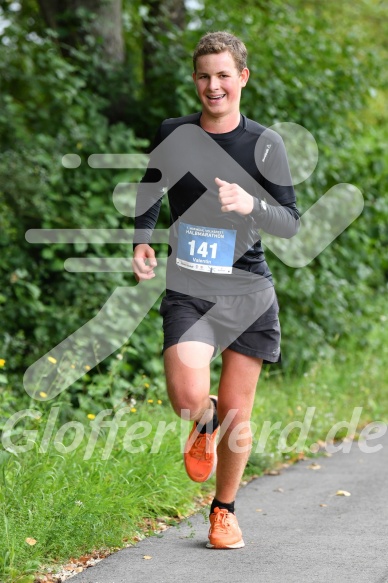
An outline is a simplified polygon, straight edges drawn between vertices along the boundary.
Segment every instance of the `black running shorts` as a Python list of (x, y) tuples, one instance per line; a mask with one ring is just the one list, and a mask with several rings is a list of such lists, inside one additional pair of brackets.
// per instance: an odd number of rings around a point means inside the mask
[(281, 356), (280, 345), (281, 333), (278, 315), (279, 310), (276, 296), (273, 286), (261, 291), (246, 295), (210, 296), (199, 298), (173, 291), (168, 289), (160, 307), (160, 313), (163, 317), (164, 342), (163, 351), (179, 342), (190, 341), (198, 341), (212, 345), (216, 351), (219, 346), (221, 349), (228, 348), (242, 354), (263, 359), (264, 363), (280, 363)]

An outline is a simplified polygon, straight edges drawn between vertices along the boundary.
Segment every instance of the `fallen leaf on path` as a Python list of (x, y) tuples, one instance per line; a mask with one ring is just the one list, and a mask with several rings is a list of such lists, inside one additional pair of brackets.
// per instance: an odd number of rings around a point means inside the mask
[(321, 467), (318, 463), (314, 462), (308, 466), (306, 467), (309, 469), (313, 470), (317, 470), (321, 469)]
[(327, 507), (327, 504), (320, 504), (320, 507)]
[(263, 509), (260, 508), (256, 509), (256, 512), (262, 512), (262, 510)]
[(144, 554), (143, 559), (148, 560), (152, 559), (152, 556), (146, 555), (145, 556)]
[(274, 492), (278, 492), (283, 493), (284, 491), (284, 489), (280, 487), (276, 489), (275, 488)]
[(336, 493), (337, 496), (351, 496), (351, 493), (347, 491), (343, 490), (338, 490)]

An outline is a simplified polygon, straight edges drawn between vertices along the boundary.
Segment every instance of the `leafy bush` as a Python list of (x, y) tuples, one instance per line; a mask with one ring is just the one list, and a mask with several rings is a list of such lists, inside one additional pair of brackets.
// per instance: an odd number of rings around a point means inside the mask
[[(144, 151), (161, 118), (187, 114), (199, 108), (191, 78), (191, 51), (203, 31), (228, 28), (245, 40), (248, 47), (251, 78), (243, 94), (242, 111), (265, 125), (291, 120), (306, 127), (318, 141), (320, 159), (313, 176), (297, 187), (298, 205), (304, 211), (337, 182), (350, 182), (362, 189), (366, 204), (362, 216), (309, 266), (298, 270), (288, 268), (268, 251), (268, 260), (275, 277), (282, 313), (284, 366), (291, 370), (303, 369), (308, 361), (331, 353), (338, 335), (357, 333), (362, 341), (364, 331), (354, 330), (352, 315), (356, 310), (368, 316), (376, 290), (384, 288), (387, 278), (387, 189), (388, 161), (384, 147), (387, 137), (386, 113), (383, 106), (387, 80), (384, 63), (383, 30), (376, 25), (377, 5), (365, 2), (356, 15), (347, 7), (300, 0), (291, 4), (277, 1), (249, 4), (249, 13), (242, 15), (238, 2), (229, 3), (227, 13), (210, 1), (190, 13), (186, 30), (153, 22), (155, 52), (152, 71), (148, 71), (146, 84), (141, 74), (142, 12), (137, 5), (125, 6), (124, 20), (128, 57), (122, 68), (101, 62), (97, 40), (87, 36), (86, 46), (68, 47), (64, 58), (55, 32), (45, 30), (36, 1), (31, 0), (13, 13), (6, 2), (0, 3), (11, 23), (0, 36), (0, 74), (3, 82), (0, 97), (0, 183), (1, 225), (0, 357), (7, 360), (1, 383), (9, 382), (15, 392), (22, 396), (21, 375), (31, 363), (94, 316), (117, 286), (134, 285), (133, 276), (123, 273), (68, 273), (62, 266), (67, 257), (130, 257), (129, 245), (89, 244), (28, 244), (24, 235), (30, 228), (131, 228), (133, 220), (120, 214), (112, 205), (112, 193), (117, 183), (138, 181), (142, 171), (95, 170), (87, 165), (90, 153), (132, 153)], [(137, 373), (156, 378), (162, 374), (160, 321), (155, 307), (126, 347), (126, 358), (120, 369), (123, 396), (131, 394)], [(71, 388), (73, 405), (95, 384), (102, 396), (111, 397), (102, 389), (106, 373), (108, 386), (112, 363), (106, 361)], [(65, 153), (76, 153), (82, 162), (78, 168), (68, 169), (60, 163)], [(167, 225), (168, 212), (163, 208), (160, 225)]]
[[(7, 360), (8, 379), (16, 392), (20, 390), (20, 374), (31, 363), (95, 315), (116, 287), (135, 284), (132, 276), (124, 273), (68, 273), (62, 265), (67, 257), (100, 256), (132, 257), (132, 250), (130, 245), (89, 244), (79, 243), (71, 246), (62, 244), (28, 244), (24, 234), (30, 229), (118, 228), (132, 227), (132, 220), (119, 214), (112, 203), (112, 193), (118, 183), (139, 180), (139, 171), (96, 170), (88, 166), (88, 155), (96, 153), (139, 152), (148, 142), (136, 138), (131, 129), (120, 123), (111, 126), (102, 112), (107, 102), (87, 90), (83, 72), (63, 59), (50, 38), (36, 42), (27, 38), (23, 29), (15, 25), (7, 29), (8, 45), (1, 45), (0, 73), (5, 80), (5, 88), (0, 97), (0, 123), (3, 152), (0, 159), (0, 202), (2, 209), (0, 234), (1, 256), (1, 357)], [(82, 162), (79, 168), (69, 169), (60, 164), (64, 153), (76, 153)], [(133, 368), (140, 368), (146, 354), (132, 354)]]

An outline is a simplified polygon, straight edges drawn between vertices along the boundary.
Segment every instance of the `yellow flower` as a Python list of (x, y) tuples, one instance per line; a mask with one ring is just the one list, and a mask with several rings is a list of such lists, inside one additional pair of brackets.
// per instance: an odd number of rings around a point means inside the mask
[(159, 405), (162, 404), (162, 400), (159, 399), (157, 402)]
[(91, 413), (87, 415), (87, 418), (92, 420), (95, 419), (96, 416), (93, 414)]
[(57, 361), (54, 357), (50, 356), (49, 355), (48, 360), (49, 362), (53, 364), (56, 364), (57, 362)]
[(153, 399), (148, 399), (148, 403), (152, 404), (154, 402)]
[(148, 383), (144, 383), (144, 387), (147, 388), (149, 388), (150, 385)]
[(47, 397), (47, 393), (46, 393), (42, 391), (38, 394), (43, 398), (46, 398)]
[(71, 363), (70, 368), (75, 369), (75, 365), (73, 363), (72, 365)]
[(4, 359), (0, 359), (0, 368), (4, 367), (4, 366), (6, 362), (6, 360)]
[(86, 366), (84, 367), (86, 371), (88, 371), (92, 368), (88, 365), (84, 365)]
[(133, 407), (133, 409), (132, 407), (130, 411), (133, 413), (134, 413), (138, 410), (137, 409)]

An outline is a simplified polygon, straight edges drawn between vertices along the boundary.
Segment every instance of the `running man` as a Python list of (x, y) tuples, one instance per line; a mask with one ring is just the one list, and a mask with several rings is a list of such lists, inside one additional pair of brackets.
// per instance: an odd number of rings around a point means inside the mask
[[(249, 78), (246, 47), (240, 39), (226, 32), (213, 32), (202, 36), (193, 54), (193, 78), (202, 110), (189, 116), (165, 120), (158, 129), (148, 168), (139, 186), (137, 197), (133, 264), (136, 279), (141, 283), (154, 277), (157, 262), (150, 242), (157, 220), (163, 195), (167, 188), (171, 216), (170, 245), (172, 250), (167, 263), (167, 289), (159, 310), (163, 318), (164, 340), (163, 352), (168, 395), (174, 410), (179, 416), (194, 422), (184, 453), (185, 468), (192, 481), (204, 482), (216, 472), (216, 493), (210, 509), (209, 549), (232, 549), (244, 547), (244, 543), (235, 513), (235, 498), (248, 459), (252, 441), (250, 420), (256, 388), (263, 363), (280, 362), (280, 330), (277, 301), (271, 273), (264, 257), (259, 230), (288, 239), (298, 231), (299, 216), (284, 146), (280, 136), (239, 113), (241, 93)], [(217, 350), (221, 349), (222, 367), (217, 395), (210, 395), (210, 363)], [(189, 165), (184, 173), (175, 171), (183, 164)], [(168, 145), (159, 156), (165, 139)]]

